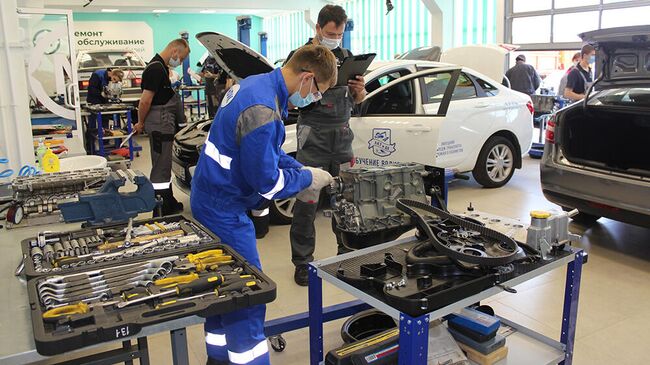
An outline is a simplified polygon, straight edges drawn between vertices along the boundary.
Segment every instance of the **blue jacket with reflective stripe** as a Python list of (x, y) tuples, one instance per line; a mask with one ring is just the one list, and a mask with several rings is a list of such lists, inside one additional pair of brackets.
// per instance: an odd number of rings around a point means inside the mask
[(201, 199), (210, 200), (215, 209), (222, 211), (243, 212), (260, 207), (269, 200), (287, 198), (293, 196), (310, 185), (312, 180), (311, 173), (301, 169), (302, 165), (281, 150), (285, 137), (284, 125), (282, 121), (287, 115), (288, 92), (280, 68), (272, 72), (248, 77), (230, 89), (224, 97), (210, 129), (208, 137), (201, 153), (192, 181), (192, 195), (198, 194)]

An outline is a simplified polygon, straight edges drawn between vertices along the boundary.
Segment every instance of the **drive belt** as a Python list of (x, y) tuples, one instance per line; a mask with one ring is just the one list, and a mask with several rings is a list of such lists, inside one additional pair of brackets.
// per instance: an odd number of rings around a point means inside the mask
[[(425, 203), (418, 201), (407, 199), (397, 199), (396, 207), (410, 216), (417, 224), (423, 233), (427, 235), (431, 243), (438, 252), (446, 255), (453, 259), (472, 264), (483, 266), (501, 266), (510, 263), (516, 259), (516, 254), (518, 250), (518, 245), (513, 239), (501, 233), (478, 224), (468, 221)], [(482, 236), (499, 242), (495, 250), (497, 253), (485, 251), (486, 256), (477, 256), (473, 253), (476, 249), (453, 249), (440, 240), (438, 236), (434, 233), (426, 218), (416, 211), (416, 209), (431, 213), (440, 218), (451, 222), (466, 230), (478, 232)]]

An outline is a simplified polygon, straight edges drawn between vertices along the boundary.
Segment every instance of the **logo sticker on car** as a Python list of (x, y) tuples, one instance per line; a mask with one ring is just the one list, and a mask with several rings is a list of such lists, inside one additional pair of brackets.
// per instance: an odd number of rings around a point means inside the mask
[(375, 128), (372, 132), (372, 139), (368, 143), (368, 149), (371, 149), (376, 156), (385, 157), (389, 156), (396, 151), (396, 143), (391, 143), (391, 130), (384, 128)]

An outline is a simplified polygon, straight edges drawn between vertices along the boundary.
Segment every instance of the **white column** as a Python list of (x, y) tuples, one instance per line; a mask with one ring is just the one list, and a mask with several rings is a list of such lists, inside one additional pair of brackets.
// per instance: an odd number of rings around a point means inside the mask
[(506, 43), (507, 41), (505, 38), (506, 17), (505, 10), (505, 1), (496, 1), (496, 15), (495, 13), (496, 21), (496, 43)]
[(441, 47), (441, 50), (444, 46), (444, 24), (443, 13), (441, 9), (436, 2), (436, 0), (422, 0), (423, 3), (428, 10), (431, 14), (431, 45)]
[(34, 151), (30, 117), (28, 92), (25, 67), (24, 52), (22, 42), (25, 36), (19, 26), (16, 0), (1, 0), (0, 5), (0, 21), (1, 25), (0, 32), (0, 61), (3, 65), (0, 69), (0, 83), (4, 90), (0, 95), (0, 158), (8, 158), (10, 162), (9, 168), (15, 169), (16, 174), (23, 164), (34, 164)]

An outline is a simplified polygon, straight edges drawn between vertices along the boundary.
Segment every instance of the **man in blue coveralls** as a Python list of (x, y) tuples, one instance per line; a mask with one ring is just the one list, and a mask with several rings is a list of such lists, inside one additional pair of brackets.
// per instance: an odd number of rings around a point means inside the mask
[[(283, 119), (287, 117), (287, 107), (303, 107), (322, 98), (321, 94), (336, 83), (337, 69), (335, 56), (324, 46), (308, 45), (297, 51), (286, 65), (269, 73), (248, 77), (230, 89), (223, 98), (200, 156), (192, 183), (191, 206), (194, 217), (220, 237), (223, 242), (231, 246), (251, 264), (261, 269), (253, 223), (245, 212), (266, 206), (272, 199), (285, 199), (296, 195), (299, 200), (308, 201), (315, 198), (320, 190), (333, 180), (328, 172), (315, 168), (303, 166), (280, 149), (285, 137)], [(207, 318), (205, 326), (208, 364), (237, 364), (270, 365), (267, 343), (264, 333), (265, 305), (259, 305), (222, 316)]]

